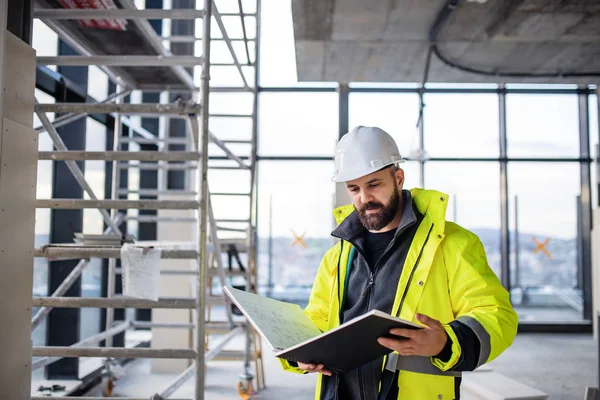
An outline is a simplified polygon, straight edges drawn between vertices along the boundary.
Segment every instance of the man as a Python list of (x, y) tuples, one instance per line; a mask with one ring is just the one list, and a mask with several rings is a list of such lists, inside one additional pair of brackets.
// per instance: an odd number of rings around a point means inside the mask
[(517, 330), (517, 316), (510, 303), (509, 295), (487, 263), (484, 247), (476, 235), (454, 223), (445, 221), (448, 196), (436, 191), (419, 189), (403, 190), (404, 171), (396, 166), (403, 161), (391, 136), (379, 128), (358, 126), (339, 140), (335, 155), (335, 182), (344, 182), (353, 204), (334, 210), (338, 226), (331, 234), (342, 240), (325, 254), (314, 283), (306, 313), (321, 331), (327, 331), (346, 321), (375, 309), (421, 324), (425, 329), (414, 331), (393, 328), (392, 334), (408, 338), (404, 340), (380, 338), (379, 343), (393, 352), (383, 358), (346, 373), (332, 373), (322, 365), (294, 364), (281, 360), (285, 369), (301, 373), (319, 372), (315, 400), (389, 400), (460, 399), (460, 371), (470, 371), (495, 358), (511, 345)]

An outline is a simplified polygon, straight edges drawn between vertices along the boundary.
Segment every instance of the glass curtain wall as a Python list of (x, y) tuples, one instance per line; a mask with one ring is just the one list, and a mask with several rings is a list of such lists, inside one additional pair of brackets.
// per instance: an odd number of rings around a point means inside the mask
[[(598, 102), (592, 88), (579, 88), (573, 85), (511, 85), (501, 88), (496, 85), (432, 84), (426, 86), (423, 97), (425, 105), (422, 128), (417, 128), (419, 109), (418, 84), (378, 83), (359, 82), (349, 84), (347, 125), (350, 129), (358, 125), (378, 126), (389, 132), (398, 143), (401, 154), (410, 160), (404, 164), (407, 188), (420, 187), (438, 190), (450, 196), (446, 218), (476, 233), (484, 244), (490, 266), (503, 281), (509, 281), (513, 303), (523, 323), (579, 323), (590, 316), (584, 314), (584, 297), (592, 295), (582, 278), (589, 269), (589, 249), (583, 245), (590, 232), (581, 232), (581, 220), (590, 214), (590, 206), (580, 195), (590, 189), (583, 173), (597, 155), (598, 133)], [(333, 167), (332, 158), (344, 112), (336, 107), (341, 104), (336, 82), (297, 82), (290, 3), (273, 0), (262, 0), (258, 150), (258, 220), (260, 289), (264, 293), (305, 305), (322, 255), (333, 242), (329, 234), (334, 227), (331, 212), (335, 187), (329, 180)], [(580, 131), (581, 95), (588, 100), (589, 127), (585, 133)], [(590, 157), (583, 153), (582, 132), (590, 148)], [(597, 185), (592, 183), (592, 208), (597, 202)], [(596, 168), (591, 168), (591, 182), (596, 180)], [(503, 139), (506, 143), (506, 154), (500, 154)], [(503, 239), (510, 252), (503, 256)], [(501, 173), (505, 163), (507, 175), (505, 182)], [(509, 235), (502, 239), (503, 226)]]

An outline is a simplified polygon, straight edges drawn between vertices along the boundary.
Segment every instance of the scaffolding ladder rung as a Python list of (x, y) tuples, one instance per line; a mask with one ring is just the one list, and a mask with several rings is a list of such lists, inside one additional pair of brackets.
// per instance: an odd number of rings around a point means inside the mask
[(250, 219), (216, 219), (215, 222), (226, 223), (250, 223)]
[(250, 140), (222, 140), (223, 143), (228, 144), (250, 144), (253, 142)]
[[(241, 350), (222, 350), (218, 355), (213, 358), (214, 361), (236, 361), (245, 360), (245, 352)], [(257, 357), (261, 353), (254, 351), (250, 353), (250, 358), (253, 359)]]
[(130, 137), (121, 137), (120, 143), (125, 143), (150, 144), (154, 145), (161, 144), (190, 144), (190, 139), (186, 137), (178, 137), (158, 138), (160, 137), (152, 138)]
[(90, 357), (138, 358), (173, 359), (191, 359), (195, 358), (196, 354), (195, 350), (189, 349), (165, 349), (143, 348), (96, 347), (79, 347), (57, 346), (34, 346), (32, 350), (32, 355), (42, 357), (62, 357), (67, 358)]
[(209, 165), (209, 169), (216, 170), (248, 170), (249, 168), (239, 166), (213, 166)]
[(193, 223), (197, 222), (197, 219), (193, 217), (171, 217), (163, 216), (141, 215), (136, 216), (127, 216), (123, 219), (130, 221), (135, 221), (147, 223), (165, 222), (182, 223)]
[(160, 298), (156, 301), (136, 298), (115, 297), (111, 298), (65, 297), (33, 297), (32, 306), (37, 307), (70, 308), (118, 308), (163, 309), (194, 309), (196, 306), (196, 299), (192, 298)]
[(84, 19), (141, 19), (145, 20), (152, 19), (175, 19), (179, 20), (186, 19), (194, 19), (203, 18), (205, 14), (203, 10), (189, 9), (36, 9), (34, 12), (34, 18), (40, 19), (61, 20)]
[(58, 151), (40, 151), (38, 157), (39, 160), (53, 160), (57, 161), (76, 160), (113, 161), (196, 161), (200, 159), (201, 154), (197, 152), (175, 151), (140, 151), (136, 152), (132, 151)]
[(71, 102), (67, 103), (39, 103), (35, 105), (36, 112), (74, 113), (103, 114), (116, 113), (134, 115), (148, 115), (152, 116), (159, 115), (172, 115), (193, 114), (199, 113), (201, 108), (199, 104), (182, 103), (174, 104), (143, 103), (139, 104), (119, 103), (78, 103)]
[(194, 210), (199, 208), (199, 202), (188, 200), (95, 200), (73, 199), (38, 199), (36, 204), (37, 208), (54, 209), (127, 209), (156, 210), (168, 209), (173, 210)]
[(119, 189), (118, 192), (121, 195), (126, 195), (131, 194), (143, 196), (156, 196), (163, 195), (186, 196), (194, 196), (198, 194), (194, 191), (176, 190), (168, 190), (146, 189), (133, 190), (123, 189)]
[(149, 67), (172, 66), (183, 66), (192, 67), (201, 65), (203, 61), (203, 57), (199, 56), (179, 55), (162, 56), (162, 55), (155, 56), (145, 55), (106, 55), (84, 56), (64, 56), (51, 56), (37, 57), (37, 65), (44, 65), (69, 66), (89, 66), (94, 65), (131, 67)]
[(251, 194), (249, 193), (237, 193), (219, 192), (211, 192), (210, 195), (213, 196), (229, 196), (244, 197), (251, 196)]
[(142, 163), (138, 164), (130, 164), (123, 162), (118, 165), (120, 170), (134, 169), (155, 171), (153, 170), (193, 170), (198, 169), (198, 165), (194, 163), (184, 164), (146, 164)]
[[(119, 259), (121, 255), (121, 247), (93, 246), (55, 246), (48, 245), (34, 250), (34, 256), (47, 258), (53, 260), (86, 259), (94, 258)], [(194, 249), (161, 249), (161, 259), (189, 259), (193, 260), (198, 258), (198, 252)], [(209, 250), (212, 251), (212, 245), (209, 244)]]
[(212, 113), (214, 114), (209, 114), (209, 117), (224, 118), (253, 118), (253, 115), (251, 114), (232, 114), (216, 113)]
[[(195, 329), (194, 325), (190, 323), (164, 323), (145, 321), (132, 321), (131, 323), (132, 327), (139, 329), (186, 329), (190, 330)], [(205, 326), (207, 333), (214, 334), (221, 334), (229, 332), (236, 327), (245, 326), (245, 323), (235, 323), (232, 329), (227, 322), (207, 322)]]

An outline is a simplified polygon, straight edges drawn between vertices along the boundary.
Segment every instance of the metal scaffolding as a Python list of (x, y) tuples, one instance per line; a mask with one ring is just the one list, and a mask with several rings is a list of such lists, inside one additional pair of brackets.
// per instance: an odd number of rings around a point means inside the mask
[[(264, 387), (260, 341), (242, 317), (233, 318), (231, 305), (218, 290), (213, 292), (213, 280), (218, 279), (219, 286), (225, 285), (228, 278), (242, 277), (247, 291), (257, 289), (255, 211), (256, 137), (256, 89), (245, 74), (232, 43), (241, 39), (230, 39), (221, 16), (235, 16), (241, 18), (248, 66), (253, 68), (255, 83), (257, 51), (256, 45), (251, 59), (248, 43), (256, 40), (247, 37), (244, 17), (254, 17), (259, 28), (258, 1), (255, 13), (245, 13), (241, 7), (238, 13), (219, 13), (213, 0), (204, 0), (203, 9), (137, 10), (131, 0), (119, 0), (119, 8), (75, 10), (44, 8), (44, 2), (38, 2), (34, 15), (56, 31), (60, 38), (82, 55), (76, 56), (38, 57), (38, 65), (98, 65), (118, 87), (116, 93), (97, 103), (72, 103), (36, 104), (35, 111), (41, 122), (38, 133), (49, 132), (56, 151), (40, 151), (38, 159), (65, 163), (90, 199), (37, 199), (37, 207), (55, 209), (98, 209), (106, 225), (105, 236), (125, 238), (120, 228), (130, 221), (163, 223), (186, 222), (196, 226), (197, 241), (188, 243), (136, 242), (138, 246), (160, 249), (161, 258), (198, 260), (196, 270), (163, 270), (160, 274), (188, 276), (195, 280), (195, 296), (188, 298), (160, 298), (152, 300), (123, 297), (115, 292), (115, 282), (122, 270), (115, 261), (121, 257), (121, 244), (48, 244), (35, 249), (35, 256), (55, 260), (81, 260), (62, 283), (49, 297), (33, 297), (33, 307), (39, 307), (31, 323), (35, 330), (53, 308), (106, 308), (106, 325), (103, 331), (67, 347), (33, 347), (33, 356), (42, 358), (33, 361), (33, 369), (41, 368), (65, 357), (145, 358), (176, 358), (193, 360), (193, 364), (158, 395), (168, 398), (192, 376), (195, 382), (195, 400), (204, 400), (205, 364), (214, 359), (244, 361), (239, 390), (251, 392), (253, 376), (250, 371), (250, 362), (255, 362), (258, 390)], [(158, 54), (152, 55), (96, 54), (94, 43), (83, 43), (66, 20), (115, 18), (130, 20), (136, 30)], [(69, 151), (55, 129), (85, 117), (89, 114), (111, 114), (115, 117), (114, 148), (110, 151)], [(188, 329), (194, 337), (194, 349), (157, 349), (113, 347), (113, 336), (138, 328), (159, 328)], [(107, 298), (63, 297), (85, 270), (91, 258), (108, 259)], [(188, 136), (176, 138), (157, 136), (137, 126), (129, 136), (122, 136), (123, 125), (133, 126), (126, 115), (184, 118), (188, 121)], [(115, 321), (114, 308), (163, 308), (192, 310), (193, 323), (164, 323), (144, 321)], [(112, 163), (112, 187), (110, 199), (98, 199), (75, 161), (98, 160)], [(253, 93), (253, 113), (210, 114), (210, 92)], [(203, 19), (202, 39), (191, 36), (159, 37), (149, 24), (148, 19)], [(250, 190), (210, 193), (207, 176), (214, 170), (248, 170)], [(252, 131), (250, 140), (219, 140), (219, 132), (209, 132), (209, 121), (213, 118), (252, 118)], [(136, 89), (180, 93), (185, 89), (192, 93), (194, 101), (129, 104), (122, 99)], [(158, 189), (122, 188), (119, 184), (120, 170), (158, 170)], [(226, 196), (237, 198), (243, 196), (249, 199), (248, 218), (215, 218), (212, 206)], [(238, 88), (212, 88), (210, 84), (210, 67), (235, 66), (244, 84)], [(214, 18), (232, 57), (233, 63), (211, 63), (211, 22)], [(126, 67), (166, 69), (182, 83), (177, 87), (170, 81), (140, 82)], [(202, 57), (174, 55), (162, 44), (166, 42), (193, 43), (202, 40)], [(222, 255), (230, 251), (247, 254), (247, 267), (241, 271), (226, 271)], [(187, 190), (169, 190), (165, 177), (167, 171), (184, 170), (189, 184)], [(195, 218), (139, 215), (131, 210), (195, 210)], [(231, 163), (212, 165), (209, 143), (219, 149)], [(245, 335), (244, 350), (224, 350), (225, 345), (239, 335)], [(226, 321), (211, 321), (211, 306), (225, 306)], [(249, 156), (236, 155), (229, 145), (243, 143), (251, 146)], [(130, 143), (156, 145), (157, 151), (126, 151)], [(201, 87), (193, 86), (193, 76), (183, 66), (201, 68)], [(64, 113), (51, 123), (45, 113)], [(186, 151), (171, 151), (170, 145), (186, 145)], [(157, 196), (157, 200), (137, 199), (146, 195)], [(85, 347), (102, 342), (106, 341), (106, 347)], [(160, 199), (164, 195), (174, 195), (181, 199)], [(228, 233), (235, 233), (235, 237), (223, 237)]]

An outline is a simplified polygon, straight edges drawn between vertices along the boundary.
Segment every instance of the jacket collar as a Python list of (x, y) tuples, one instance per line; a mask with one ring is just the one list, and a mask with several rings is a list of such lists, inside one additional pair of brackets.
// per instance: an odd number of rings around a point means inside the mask
[[(416, 188), (409, 191), (414, 205), (419, 213), (434, 224), (434, 231), (439, 234), (443, 233), (445, 228), (446, 212), (448, 201), (448, 196), (441, 192), (434, 190), (428, 190)], [(334, 216), (339, 226), (332, 232), (332, 235), (348, 241), (357, 236), (363, 233), (365, 229), (359, 221), (354, 205), (350, 204), (339, 207), (334, 210)]]

